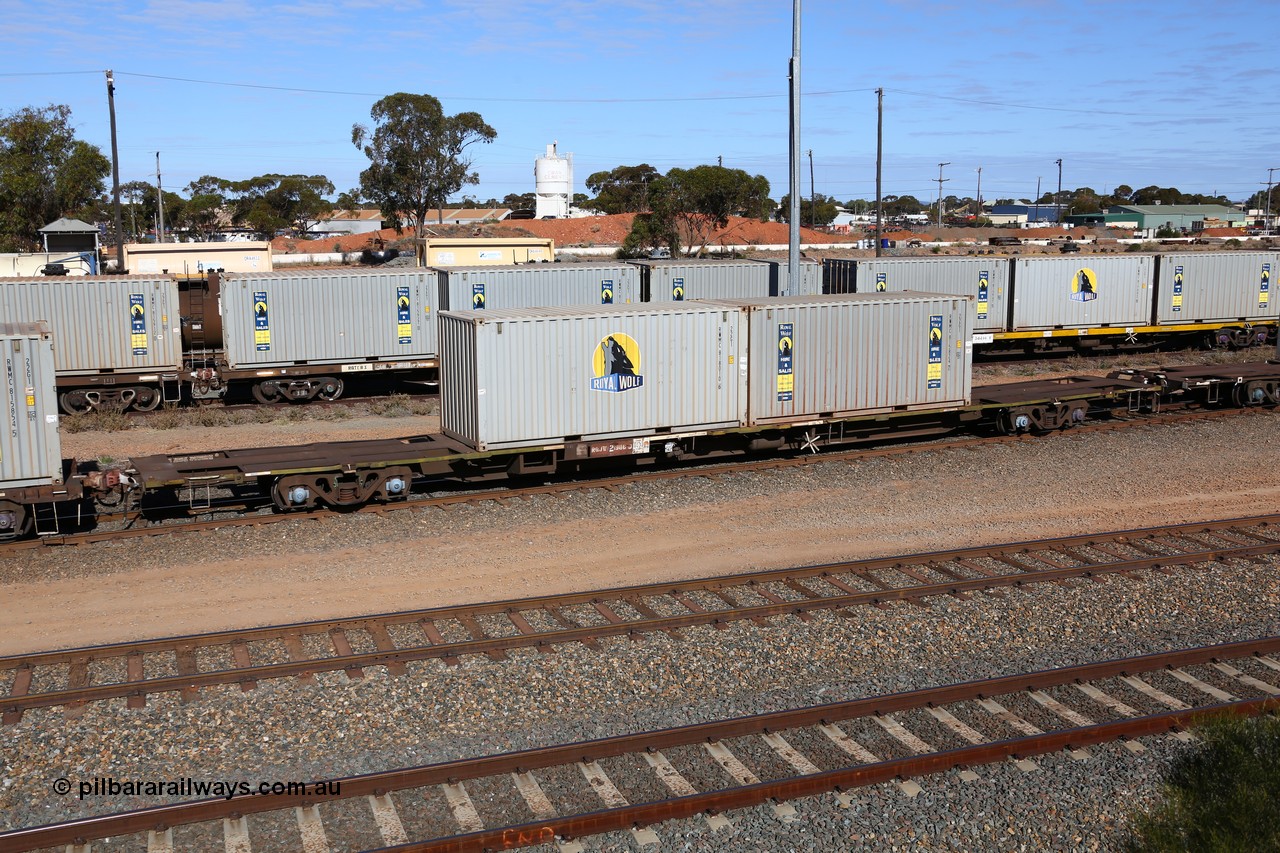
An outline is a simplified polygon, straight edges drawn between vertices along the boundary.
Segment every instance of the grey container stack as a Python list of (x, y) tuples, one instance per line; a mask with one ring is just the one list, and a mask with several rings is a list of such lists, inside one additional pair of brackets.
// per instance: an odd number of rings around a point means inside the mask
[(540, 265), (505, 265), (439, 268), (439, 311), (488, 310), (514, 308), (629, 304), (640, 302), (640, 270), (627, 263), (605, 264), (558, 264)]
[(856, 293), (917, 291), (922, 292), (973, 296), (973, 332), (987, 334), (1005, 331), (1008, 322), (1009, 288), (1009, 258), (994, 258), (937, 257), (923, 258), (861, 259), (856, 262)]
[(1119, 256), (1082, 255), (1068, 258), (1018, 258), (1013, 261), (1013, 280), (1014, 298), (1011, 331), (1044, 330), (1098, 326), (1136, 327), (1149, 324), (1152, 313), (1154, 276), (1154, 257), (1144, 255), (1129, 257)]
[(1156, 307), (1156, 323), (1162, 325), (1204, 322), (1276, 322), (1278, 304), (1271, 291), (1272, 280), (1280, 260), (1280, 252), (1216, 252), (1158, 255), (1160, 290)]
[(765, 300), (721, 300), (710, 304), (734, 308), (745, 313), (750, 358), (741, 368), (749, 377), (748, 424), (755, 425), (965, 406), (971, 398), (971, 297), (903, 293), (836, 295)]
[(228, 365), (233, 368), (289, 366), (299, 364), (337, 364), (377, 360), (435, 359), (437, 350), (436, 307), (438, 284), (434, 269), (386, 271), (293, 271), (262, 273), (229, 273), (222, 277), (220, 307)]
[(741, 426), (745, 405), (745, 375), (739, 370), (746, 352), (737, 310), (697, 303), (665, 306), (617, 306), (610, 308), (541, 308), (443, 313), (440, 317), (442, 432), (478, 450), (558, 445), (571, 440), (627, 439)]
[(0, 489), (61, 484), (63, 474), (55, 383), (55, 359), (53, 338), (47, 323), (22, 323), (0, 322), (0, 355), (3, 359), (3, 399), (0, 403), (0, 411), (5, 427), (0, 433)]
[(801, 296), (822, 294), (822, 267), (817, 261), (801, 258), (800, 283), (795, 288), (790, 284), (788, 264), (785, 260), (763, 259), (749, 259), (755, 263), (764, 264), (770, 270), (770, 296)]
[(676, 260), (638, 260), (629, 262), (641, 269), (641, 301), (655, 303), (688, 301), (698, 299), (733, 299), (777, 296), (787, 277), (785, 267), (780, 274), (765, 263), (745, 259), (723, 260), (680, 259)]
[(58, 375), (96, 375), (106, 372), (177, 372), (183, 363), (178, 286), (176, 280), (167, 276), (86, 276), (46, 278), (0, 278), (0, 323), (47, 321), (54, 340)]

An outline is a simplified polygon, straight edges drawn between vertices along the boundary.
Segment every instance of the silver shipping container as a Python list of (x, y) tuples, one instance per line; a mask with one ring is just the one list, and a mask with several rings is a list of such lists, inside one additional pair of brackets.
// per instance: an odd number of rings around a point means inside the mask
[(745, 404), (745, 374), (739, 370), (745, 356), (745, 341), (739, 332), (740, 313), (728, 308), (697, 303), (680, 305), (513, 309), (504, 311), (445, 312), (440, 316), (442, 431), (477, 450), (557, 445), (570, 440), (627, 440), (626, 446), (641, 449), (646, 437), (741, 426)]
[(749, 372), (748, 423), (754, 425), (964, 406), (970, 403), (972, 350), (971, 336), (972, 297), (913, 293), (836, 295), (757, 300), (722, 300), (711, 304), (736, 308), (746, 315), (749, 361), (741, 367)]
[(1215, 252), (1164, 254), (1158, 256), (1158, 286), (1156, 300), (1156, 323), (1162, 325), (1209, 322), (1276, 322), (1278, 311), (1271, 290), (1272, 279), (1280, 263), (1280, 252)]
[(973, 332), (981, 334), (1005, 331), (1008, 323), (1009, 273), (1010, 259), (994, 257), (861, 258), (856, 264), (856, 293), (913, 291), (974, 296)]
[(299, 364), (335, 364), (382, 360), (435, 359), (437, 350), (436, 307), (438, 284), (435, 270), (398, 269), (383, 271), (352, 270), (278, 271), (267, 273), (229, 273), (222, 277), (220, 303), (225, 353), (231, 368), (289, 366)]
[(177, 372), (183, 364), (178, 285), (175, 279), (167, 276), (78, 276), (74, 277), (0, 279), (0, 322), (22, 322), (47, 321), (54, 337), (57, 368), (59, 376), (128, 372)]
[(63, 473), (55, 382), (54, 340), (47, 323), (22, 323), (0, 322), (0, 354), (3, 358), (3, 398), (0, 407), (4, 428), (0, 430), (0, 489), (62, 484)]
[(775, 273), (768, 265), (754, 260), (739, 259), (723, 260), (680, 259), (676, 260), (641, 260), (629, 261), (641, 269), (641, 301), (655, 303), (688, 301), (698, 299), (733, 299), (777, 296), (782, 285)]
[(789, 281), (789, 265), (786, 260), (766, 259), (749, 259), (753, 262), (765, 264), (770, 270), (770, 296), (795, 296), (818, 295), (823, 294), (822, 281), (822, 266), (815, 260), (801, 258), (800, 267), (800, 286), (793, 288)]
[(1013, 260), (1012, 286), (1014, 294), (1011, 332), (1108, 326), (1133, 327), (1149, 324), (1152, 314), (1154, 275), (1154, 257), (1147, 255), (1121, 256), (1080, 255), (1069, 257), (1020, 257)]
[(640, 270), (633, 265), (622, 263), (600, 264), (556, 264), (503, 265), (439, 268), (439, 310), (489, 310), (510, 308), (629, 304), (640, 302)]

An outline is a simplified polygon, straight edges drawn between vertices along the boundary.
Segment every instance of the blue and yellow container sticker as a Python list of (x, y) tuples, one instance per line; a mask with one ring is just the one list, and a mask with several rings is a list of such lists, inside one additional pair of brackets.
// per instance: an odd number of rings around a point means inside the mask
[(876, 283), (875, 290), (879, 293), (887, 292), (887, 274), (884, 272), (878, 272), (876, 275)]
[(1271, 266), (1269, 262), (1262, 265), (1258, 302), (1259, 308), (1266, 308), (1269, 304), (1269, 290)]
[(927, 389), (940, 389), (942, 384), (942, 327), (943, 319), (942, 315), (931, 315), (929, 322), (929, 351), (927, 371)]
[(129, 307), (130, 334), (132, 354), (136, 356), (145, 356), (148, 352), (148, 340), (146, 324), (145, 294), (134, 293), (129, 296)]
[(789, 402), (793, 400), (794, 382), (793, 353), (794, 347), (793, 324), (789, 323), (779, 323), (778, 328), (778, 355), (776, 384), (777, 388), (777, 401), (782, 402)]
[(485, 284), (482, 282), (475, 282), (472, 287), (472, 310), (482, 310), (486, 308), (486, 303)]
[(1173, 287), (1171, 297), (1171, 307), (1174, 312), (1181, 312), (1183, 305), (1183, 294), (1185, 277), (1184, 272), (1184, 268), (1181, 264), (1174, 267)]
[(409, 287), (398, 287), (396, 304), (397, 318), (397, 328), (398, 344), (405, 345), (412, 343), (412, 331), (410, 291)]
[(255, 332), (254, 337), (256, 350), (260, 352), (269, 351), (271, 347), (271, 337), (269, 319), (267, 292), (258, 290), (254, 295), (254, 303), (253, 307)]
[(610, 279), (601, 280), (601, 305), (610, 305), (614, 304), (614, 282)]
[(672, 297), (673, 301), (684, 301), (685, 297), (685, 289), (684, 284), (685, 282), (683, 277), (675, 277), (672, 281)]
[(977, 299), (977, 319), (987, 319), (989, 310), (989, 280), (990, 278), (988, 269), (979, 271)]

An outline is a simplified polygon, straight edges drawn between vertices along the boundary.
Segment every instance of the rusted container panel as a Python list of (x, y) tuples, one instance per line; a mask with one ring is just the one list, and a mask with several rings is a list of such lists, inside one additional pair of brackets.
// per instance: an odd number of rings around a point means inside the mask
[(749, 387), (748, 423), (758, 425), (968, 405), (971, 395), (971, 297), (913, 293), (887, 294), (837, 295), (758, 300), (725, 300), (712, 303), (742, 311), (747, 328)]
[(1155, 271), (1154, 257), (1145, 255), (1125, 256), (1080, 255), (1071, 257), (1027, 257), (1013, 259), (1013, 303), (1011, 332), (1024, 331), (1114, 326), (1135, 327), (1149, 324), (1152, 316)]
[(178, 284), (169, 276), (78, 276), (74, 277), (0, 279), (0, 322), (22, 322), (47, 321), (54, 337), (57, 369), (59, 376), (128, 372), (174, 373), (182, 367), (182, 349)]
[(739, 333), (740, 311), (698, 303), (680, 305), (513, 309), (502, 311), (444, 312), (440, 317), (442, 432), (478, 450), (557, 445), (569, 440), (636, 439), (741, 425), (745, 406), (744, 340)]
[(919, 258), (887, 258), (859, 259), (856, 263), (856, 292), (863, 293), (917, 291), (922, 292), (972, 296), (974, 313), (972, 327), (974, 332), (990, 334), (1007, 330), (1008, 320), (1010, 258), (923, 257)]
[(62, 463), (55, 383), (55, 358), (53, 337), (48, 323), (20, 323), (0, 322), (0, 356), (3, 360), (0, 411), (4, 426), (0, 431), (0, 489), (50, 485), (62, 482)]
[(286, 271), (258, 274), (227, 274), (221, 279), (220, 304), (224, 346), (230, 368), (290, 366), (300, 364), (337, 364), (378, 360), (409, 360), (435, 358), (437, 346), (436, 303), (438, 285), (435, 271), (420, 269), (400, 269), (383, 271), (352, 270)]
[(1157, 255), (1159, 285), (1156, 300), (1156, 323), (1163, 325), (1206, 322), (1247, 323), (1275, 322), (1278, 314), (1277, 302), (1272, 293), (1272, 281), (1280, 261), (1280, 252), (1216, 252)]
[(439, 269), (439, 310), (488, 310), (516, 308), (633, 304), (640, 301), (640, 270), (633, 265), (622, 263), (588, 264), (552, 264), (452, 267)]

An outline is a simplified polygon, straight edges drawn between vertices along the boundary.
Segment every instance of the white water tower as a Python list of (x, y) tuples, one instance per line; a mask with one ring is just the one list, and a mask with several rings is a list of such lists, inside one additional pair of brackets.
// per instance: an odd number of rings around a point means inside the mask
[(572, 153), (561, 157), (556, 150), (558, 142), (554, 142), (546, 147), (546, 155), (535, 160), (535, 189), (536, 197), (535, 216), (540, 219), (549, 217), (556, 218), (568, 218), (572, 194), (573, 182)]

